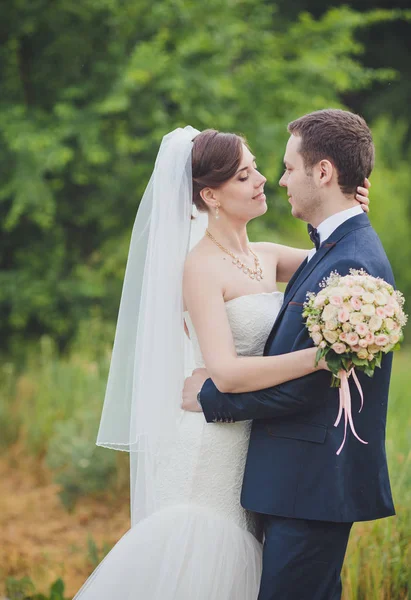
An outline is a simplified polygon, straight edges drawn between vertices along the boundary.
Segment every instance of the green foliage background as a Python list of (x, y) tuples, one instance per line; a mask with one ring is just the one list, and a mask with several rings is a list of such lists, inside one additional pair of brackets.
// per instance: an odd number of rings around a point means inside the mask
[[(5, 457), (10, 446), (19, 445), (28, 454), (46, 462), (60, 486), (62, 503), (75, 514), (76, 500), (104, 489), (126, 491), (128, 468), (123, 453), (111, 453), (94, 445), (103, 399), (130, 235), (141, 195), (148, 181), (162, 136), (175, 127), (190, 124), (199, 129), (210, 127), (245, 134), (257, 158), (259, 167), (267, 177), (268, 214), (250, 224), (250, 239), (275, 241), (303, 247), (308, 245), (304, 224), (292, 219), (285, 194), (278, 186), (288, 122), (306, 112), (326, 107), (345, 107), (363, 114), (371, 125), (377, 150), (376, 166), (371, 179), (371, 217), (392, 263), (399, 288), (411, 298), (411, 166), (411, 60), (411, 13), (408, 0), (359, 0), (331, 5), (324, 0), (85, 0), (12, 0), (2, 7), (0, 25), (0, 356), (0, 450)], [(409, 351), (402, 351), (396, 363), (390, 397), (387, 449), (398, 517), (355, 527), (345, 567), (346, 599), (407, 600), (411, 589), (410, 573), (411, 489), (410, 416), (406, 392), (410, 385)], [(29, 579), (18, 580), (0, 566), (0, 577), (11, 575), (5, 590), (9, 598), (36, 597)], [(60, 580), (50, 589), (50, 599), (65, 596)]]
[[(407, 67), (402, 57), (401, 37), (393, 44), (392, 32), (402, 26), (409, 37), (411, 15), (404, 10), (379, 8), (361, 12), (347, 6), (328, 9), (326, 2), (299, 2), (299, 15), (287, 3), (241, 0), (199, 2), (192, 0), (87, 0), (14, 0), (4, 11), (0, 32), (0, 332), (2, 349), (19, 348), (47, 332), (62, 349), (76, 336), (81, 322), (97, 316), (107, 324), (115, 321), (132, 224), (162, 136), (177, 126), (211, 127), (245, 133), (269, 182), (270, 212), (250, 228), (253, 239), (278, 239), (286, 243), (304, 245), (303, 228), (290, 217), (289, 208), (277, 186), (289, 120), (314, 109), (346, 105), (371, 116), (378, 150), (378, 164), (373, 178), (372, 217), (388, 249), (401, 289), (411, 292), (411, 275), (407, 275), (411, 246), (406, 236), (411, 217), (408, 196), (409, 123), (407, 98), (402, 95)], [(377, 30), (389, 37), (392, 60), (368, 60), (369, 51), (382, 45), (370, 35)], [(396, 99), (396, 115), (390, 109), (392, 103), (377, 104), (379, 94)], [(315, 16), (305, 10), (312, 6)]]

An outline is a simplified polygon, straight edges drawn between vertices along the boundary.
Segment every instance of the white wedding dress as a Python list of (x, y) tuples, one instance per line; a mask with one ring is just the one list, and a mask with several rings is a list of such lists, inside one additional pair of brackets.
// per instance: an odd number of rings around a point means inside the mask
[[(257, 600), (262, 564), (262, 549), (256, 516), (240, 507), (240, 496), (251, 422), (223, 423), (207, 424), (202, 414), (181, 411), (178, 442), (170, 447), (157, 472), (158, 496), (161, 500), (159, 510), (132, 527), (121, 539), (92, 574), (74, 598), (77, 600)], [(227, 302), (226, 309), (238, 355), (248, 356), (263, 355), (264, 346), (282, 303), (283, 295), (279, 292), (243, 296)], [(187, 312), (185, 317), (194, 349), (197, 366), (204, 366), (197, 338)]]

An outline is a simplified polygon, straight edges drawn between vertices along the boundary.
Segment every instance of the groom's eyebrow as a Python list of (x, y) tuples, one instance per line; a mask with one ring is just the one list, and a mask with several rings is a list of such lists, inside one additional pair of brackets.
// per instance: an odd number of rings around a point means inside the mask
[[(249, 167), (247, 166), (244, 167), (239, 169), (235, 174), (236, 175), (242, 171), (246, 170)], [(252, 162), (255, 162), (256, 161), (256, 157), (253, 156), (252, 158)]]

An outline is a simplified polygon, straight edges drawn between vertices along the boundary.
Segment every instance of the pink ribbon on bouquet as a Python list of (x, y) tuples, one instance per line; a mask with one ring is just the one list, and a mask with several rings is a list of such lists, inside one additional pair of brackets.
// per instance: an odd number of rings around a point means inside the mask
[(360, 442), (364, 444), (369, 444), (359, 437), (355, 430), (351, 410), (351, 395), (348, 380), (351, 374), (352, 374), (355, 383), (361, 398), (361, 404), (359, 412), (361, 412), (363, 405), (363, 395), (362, 388), (353, 367), (348, 373), (344, 369), (340, 370), (339, 374), (341, 382), (341, 385), (339, 389), (339, 398), (340, 402), (338, 416), (333, 426), (337, 427), (341, 419), (344, 410), (344, 437), (341, 445), (336, 454), (339, 455), (343, 448), (346, 440), (348, 422), (350, 425), (351, 431)]

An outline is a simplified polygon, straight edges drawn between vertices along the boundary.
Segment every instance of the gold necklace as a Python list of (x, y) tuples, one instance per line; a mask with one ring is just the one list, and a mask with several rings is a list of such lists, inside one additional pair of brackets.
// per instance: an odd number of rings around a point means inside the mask
[(263, 272), (257, 255), (253, 251), (250, 247), (248, 247), (254, 258), (255, 265), (255, 269), (252, 269), (243, 263), (238, 256), (234, 255), (231, 251), (227, 249), (218, 242), (211, 234), (207, 228), (206, 230), (206, 235), (223, 251), (232, 257), (233, 260), (232, 263), (244, 272), (247, 275), (252, 279), (259, 281), (263, 280)]

